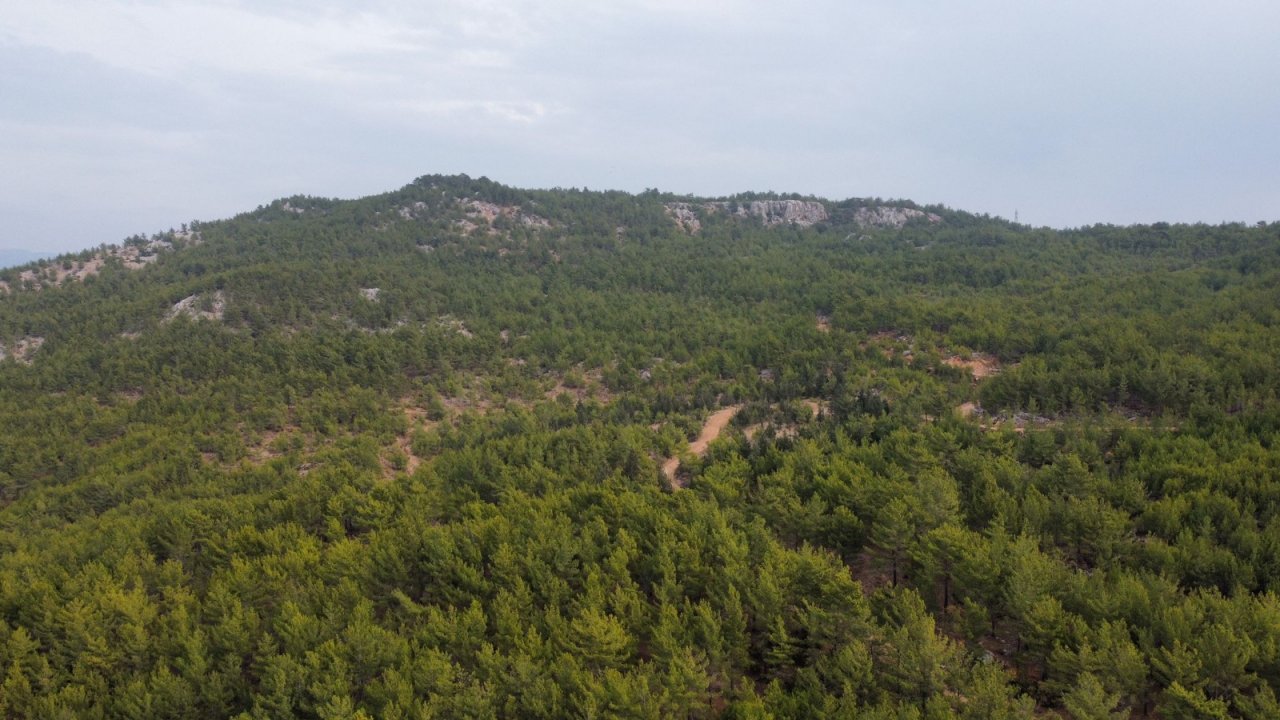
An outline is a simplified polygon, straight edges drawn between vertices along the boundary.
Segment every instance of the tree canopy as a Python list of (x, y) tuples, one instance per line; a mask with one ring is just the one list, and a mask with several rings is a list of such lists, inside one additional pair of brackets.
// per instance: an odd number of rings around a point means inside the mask
[[(393, 193), (350, 201), (295, 196), (238, 216), (0, 272), (0, 716), (11, 717), (728, 717), (1027, 718), (1049, 709), (1078, 718), (1276, 717), (1280, 664), (1280, 224), (1100, 226), (1058, 232), (907, 202), (748, 194), (713, 201), (666, 194), (512, 189), (482, 178), (427, 176)], [(796, 223), (732, 212), (735, 203), (820, 202), (826, 219)], [(903, 225), (873, 226), (860, 208), (919, 209)], [(731, 407), (736, 416), (717, 436), (697, 441), (710, 414)]]

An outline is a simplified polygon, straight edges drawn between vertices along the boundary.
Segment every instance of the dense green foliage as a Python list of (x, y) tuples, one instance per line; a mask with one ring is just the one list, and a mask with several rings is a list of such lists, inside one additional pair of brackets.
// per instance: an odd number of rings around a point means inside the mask
[[(827, 202), (828, 220), (805, 228), (702, 209), (696, 234), (671, 221), (664, 204), (699, 201), (660, 194), (522, 191), (464, 177), (426, 177), (397, 192), (352, 202), (293, 197), (235, 218), (129, 242), (174, 244), (140, 270), (110, 258), (95, 275), (40, 289), (18, 269), (0, 272), (0, 345), (19, 357), (0, 360), (0, 714), (9, 717), (712, 717), (1025, 718), (1049, 708), (1078, 718), (1280, 717), (1280, 226), (1157, 226), (1036, 230), (940, 208), (899, 228), (859, 227), (857, 210), (880, 201)], [(704, 458), (686, 451), (711, 410), (744, 407)], [(46, 273), (91, 259), (92, 252), (27, 269)], [(1001, 371), (976, 380), (962, 363), (971, 357)], [(660, 466), (681, 455), (680, 483), (669, 483)]]

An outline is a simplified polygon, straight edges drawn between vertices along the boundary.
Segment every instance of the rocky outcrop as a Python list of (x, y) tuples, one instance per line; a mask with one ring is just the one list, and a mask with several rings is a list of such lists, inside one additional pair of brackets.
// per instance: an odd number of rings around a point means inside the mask
[(687, 203), (669, 203), (664, 206), (665, 212), (682, 230), (690, 234), (695, 234), (701, 229), (701, 223), (694, 205)]
[(805, 227), (827, 220), (828, 216), (825, 207), (821, 202), (797, 200), (760, 200), (745, 202), (725, 202), (713, 203), (722, 211), (729, 212), (737, 217), (757, 217), (767, 226), (790, 224)]
[(931, 223), (940, 223), (943, 218), (933, 213), (929, 213), (916, 209), (897, 206), (872, 206), (859, 208), (854, 214), (853, 218), (855, 223), (864, 228), (885, 228), (900, 229), (912, 220), (924, 218)]
[(495, 225), (501, 218), (509, 223), (535, 229), (546, 229), (552, 227), (552, 223), (547, 219), (535, 214), (527, 212), (516, 206), (510, 205), (500, 205), (485, 201), (472, 199), (462, 203), (467, 218), (456, 223), (464, 232), (470, 234), (479, 228), (491, 235), (498, 235), (502, 232)]
[(149, 240), (140, 239), (121, 245), (104, 246), (86, 259), (57, 259), (43, 262), (34, 268), (21, 271), (14, 285), (0, 281), (0, 292), (8, 293), (16, 289), (42, 290), (47, 287), (57, 287), (72, 282), (84, 281), (88, 277), (99, 274), (109, 261), (118, 259), (123, 269), (138, 270), (156, 262), (161, 254), (201, 243), (201, 237), (198, 232), (184, 229), (153, 237)]
[(826, 208), (821, 202), (804, 200), (755, 200), (751, 201), (716, 201), (697, 204), (682, 202), (669, 203), (664, 206), (666, 213), (684, 232), (697, 233), (701, 226), (698, 211), (713, 213), (725, 213), (737, 218), (756, 218), (767, 226), (790, 224), (801, 227), (808, 227), (828, 219)]
[(222, 320), (225, 312), (226, 302), (224, 293), (220, 290), (214, 292), (211, 296), (193, 295), (187, 297), (172, 306), (164, 318), (167, 323), (184, 314), (194, 320)]
[(424, 214), (427, 208), (426, 203), (419, 201), (411, 204), (397, 208), (397, 212), (400, 217), (405, 220), (412, 220)]

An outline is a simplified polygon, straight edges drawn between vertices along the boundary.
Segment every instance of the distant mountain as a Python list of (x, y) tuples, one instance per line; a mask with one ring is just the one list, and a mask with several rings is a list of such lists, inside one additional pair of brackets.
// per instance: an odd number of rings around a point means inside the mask
[(7, 268), (26, 264), (47, 257), (51, 257), (54, 253), (32, 251), (23, 249), (0, 249), (0, 268)]

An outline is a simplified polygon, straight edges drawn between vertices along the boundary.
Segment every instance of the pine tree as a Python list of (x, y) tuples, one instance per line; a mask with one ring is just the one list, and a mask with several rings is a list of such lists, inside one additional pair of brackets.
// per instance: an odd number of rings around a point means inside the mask
[(894, 498), (887, 503), (876, 516), (871, 526), (870, 536), (872, 541), (882, 552), (891, 569), (893, 586), (897, 587), (902, 562), (912, 539), (915, 535), (915, 528), (912, 519), (912, 513), (907, 501), (901, 498)]
[(1078, 677), (1075, 687), (1063, 696), (1063, 705), (1074, 720), (1123, 720), (1129, 716), (1128, 712), (1116, 710), (1119, 700), (1119, 694), (1108, 694), (1095, 675), (1085, 672)]

